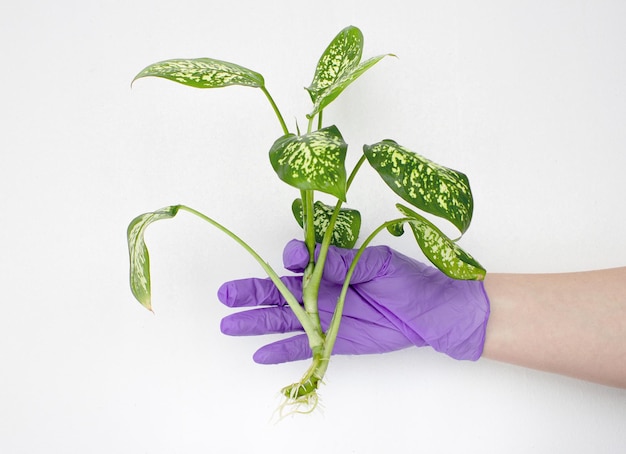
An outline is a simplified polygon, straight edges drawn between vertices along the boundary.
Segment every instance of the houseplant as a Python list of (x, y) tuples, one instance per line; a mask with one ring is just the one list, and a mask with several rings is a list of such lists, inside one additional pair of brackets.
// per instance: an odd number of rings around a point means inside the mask
[[(324, 51), (317, 64), (311, 84), (306, 89), (312, 101), (312, 108), (306, 116), (307, 132), (301, 132), (298, 126), (291, 132), (266, 86), (262, 75), (243, 66), (210, 58), (167, 60), (150, 65), (140, 72), (133, 81), (147, 77), (159, 77), (197, 88), (220, 88), (235, 85), (257, 88), (265, 95), (283, 130), (283, 135), (276, 140), (269, 150), (269, 160), (278, 177), (298, 194), (291, 207), (295, 219), (302, 229), (303, 238), (309, 253), (309, 262), (303, 274), (303, 298), (302, 305), (282, 282), (274, 269), (247, 243), (235, 233), (205, 214), (185, 205), (173, 205), (137, 216), (128, 227), (127, 233), (130, 261), (130, 285), (134, 296), (142, 305), (151, 310), (151, 291), (149, 254), (144, 239), (145, 229), (155, 221), (172, 218), (182, 211), (192, 214), (212, 225), (243, 247), (261, 266), (272, 280), (298, 319), (307, 335), (312, 354), (311, 365), (300, 380), (282, 389), (287, 403), (313, 408), (317, 402), (317, 389), (327, 369), (339, 328), (346, 295), (354, 269), (363, 251), (379, 233), (385, 230), (396, 236), (403, 235), (404, 226), (408, 225), (425, 256), (444, 273), (455, 279), (482, 279), (486, 272), (475, 259), (459, 247), (458, 239), (450, 239), (428, 217), (441, 219), (452, 224), (462, 235), (469, 227), (473, 211), (473, 199), (468, 179), (464, 174), (433, 162), (388, 139), (363, 146), (363, 154), (349, 173), (346, 169), (346, 155), (348, 147), (337, 126), (323, 124), (323, 112), (352, 82), (389, 54), (379, 55), (362, 61), (363, 35), (357, 27), (349, 26), (339, 32)], [(319, 289), (328, 249), (331, 245), (343, 248), (355, 248), (360, 234), (361, 214), (357, 209), (345, 207), (352, 182), (365, 161), (382, 177), (382, 181), (405, 202), (396, 204), (400, 216), (383, 222), (362, 241), (347, 274), (330, 326), (325, 331), (322, 327), (317, 306)], [(320, 193), (336, 202), (330, 205), (319, 200)]]

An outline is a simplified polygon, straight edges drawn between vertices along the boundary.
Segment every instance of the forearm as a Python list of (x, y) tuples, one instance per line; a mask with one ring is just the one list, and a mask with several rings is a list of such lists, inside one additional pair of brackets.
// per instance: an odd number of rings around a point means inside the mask
[(496, 360), (570, 376), (611, 386), (626, 387), (626, 267), (587, 272), (556, 274), (488, 274), (485, 280), (485, 287), (491, 303), (491, 315), (488, 323), (483, 356)]

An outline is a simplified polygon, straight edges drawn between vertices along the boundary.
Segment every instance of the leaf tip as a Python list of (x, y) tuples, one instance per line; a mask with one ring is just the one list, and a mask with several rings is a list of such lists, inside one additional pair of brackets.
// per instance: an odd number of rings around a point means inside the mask
[(149, 311), (154, 314), (154, 311), (152, 307), (150, 299), (146, 301), (140, 301), (141, 305), (147, 309)]

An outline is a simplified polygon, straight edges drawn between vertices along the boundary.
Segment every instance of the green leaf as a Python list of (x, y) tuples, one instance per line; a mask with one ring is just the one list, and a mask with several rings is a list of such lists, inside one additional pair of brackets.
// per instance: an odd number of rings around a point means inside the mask
[(152, 310), (151, 305), (151, 292), (150, 265), (149, 254), (144, 239), (144, 233), (146, 228), (152, 223), (158, 220), (171, 218), (176, 215), (181, 205), (176, 205), (163, 208), (153, 212), (142, 214), (133, 219), (129, 225), (127, 231), (130, 265), (130, 282), (131, 290), (136, 299), (147, 309)]
[(387, 226), (387, 229), (390, 234), (394, 236), (399, 237), (403, 235), (404, 233), (404, 222), (399, 222), (397, 223), (391, 224)]
[(313, 102), (317, 100), (324, 91), (335, 84), (337, 80), (347, 73), (349, 73), (357, 67), (361, 59), (364, 39), (361, 31), (357, 27), (349, 26), (340, 31), (333, 39), (319, 59), (313, 79), (309, 87), (306, 88), (310, 95)]
[(364, 38), (361, 31), (357, 27), (350, 26), (343, 29), (331, 42), (319, 59), (313, 79), (310, 85), (307, 89), (314, 104), (313, 111), (306, 117), (311, 118), (321, 111), (335, 99), (343, 90), (384, 57), (393, 54), (386, 54), (377, 56), (360, 63), (362, 54)]
[(397, 203), (397, 207), (401, 213), (409, 219), (407, 222), (411, 228), (418, 244), (425, 255), (436, 267), (451, 278), (465, 280), (483, 280), (486, 273), (485, 269), (469, 254), (463, 250), (454, 242), (429, 221), (405, 206)]
[(426, 212), (443, 218), (449, 221), (464, 233), (470, 225), (473, 211), (473, 199), (468, 179), (464, 174), (437, 164), (409, 150), (390, 140), (385, 140), (375, 144), (364, 146), (364, 152), (369, 162), (393, 191), (410, 204)]
[(316, 190), (333, 195), (342, 201), (346, 201), (346, 179), (345, 160), (347, 146), (336, 126), (332, 126), (304, 135), (287, 134), (278, 139), (272, 146), (269, 153), (271, 164), (281, 180), (301, 190)]
[(193, 87), (200, 88), (219, 88), (234, 85), (246, 86), (259, 88), (264, 87), (264, 79), (261, 74), (236, 64), (209, 58), (199, 58), (195, 59), (173, 59), (155, 63), (145, 68), (134, 78), (133, 82), (138, 79), (146, 77), (160, 77)]
[[(330, 244), (342, 248), (353, 248), (358, 238), (361, 224), (361, 216), (359, 211), (352, 209), (341, 208), (334, 226)], [(317, 243), (321, 243), (328, 227), (335, 208), (316, 200), (314, 207), (314, 217), (315, 239)], [(303, 208), (301, 199), (295, 199), (292, 205), (292, 211), (301, 228), (303, 226)]]

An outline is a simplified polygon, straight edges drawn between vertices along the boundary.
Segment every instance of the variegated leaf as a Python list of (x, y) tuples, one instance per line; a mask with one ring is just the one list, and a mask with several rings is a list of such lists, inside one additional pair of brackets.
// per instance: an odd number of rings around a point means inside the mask
[(485, 269), (469, 254), (463, 250), (454, 242), (429, 221), (404, 205), (396, 204), (399, 211), (410, 220), (406, 221), (410, 226), (418, 244), (425, 255), (436, 267), (451, 278), (465, 280), (483, 280), (486, 273)]
[(333, 195), (342, 201), (346, 200), (346, 179), (345, 160), (347, 146), (336, 126), (332, 126), (304, 135), (287, 134), (278, 139), (272, 146), (269, 153), (271, 164), (281, 180), (301, 190), (316, 190)]
[(219, 88), (234, 85), (246, 86), (260, 88), (264, 86), (264, 79), (261, 74), (236, 64), (209, 58), (199, 58), (195, 59), (173, 59), (160, 62), (148, 66), (137, 75), (133, 81), (146, 77), (159, 77), (197, 88)]
[(313, 103), (319, 98), (320, 94), (336, 83), (337, 80), (357, 67), (361, 59), (364, 39), (361, 31), (357, 27), (349, 26), (340, 31), (334, 38), (323, 53), (318, 62), (314, 76), (310, 86), (306, 88), (310, 95)]
[(366, 71), (383, 58), (389, 54), (376, 56), (360, 63), (363, 46), (363, 35), (358, 28), (350, 26), (342, 30), (333, 40), (322, 55), (317, 65), (313, 80), (307, 89), (314, 104), (313, 111), (307, 115), (310, 119), (317, 114), (333, 101), (343, 90)]
[(464, 174), (437, 164), (411, 151), (391, 140), (385, 140), (376, 144), (364, 146), (364, 152), (369, 162), (393, 191), (412, 205), (426, 212), (443, 218), (449, 221), (459, 229), (462, 233), (466, 231), (470, 224), (473, 211), (473, 199), (468, 179)]
[(144, 233), (147, 227), (152, 223), (159, 220), (172, 218), (176, 215), (179, 209), (179, 205), (166, 207), (153, 212), (142, 214), (133, 219), (129, 225), (127, 231), (127, 238), (129, 251), (130, 267), (130, 282), (131, 290), (136, 299), (147, 309), (151, 310), (151, 290), (150, 267), (149, 253), (144, 240)]
[[(358, 238), (361, 224), (361, 216), (359, 211), (352, 209), (341, 208), (334, 226), (330, 244), (342, 248), (353, 248)], [(335, 208), (318, 201), (314, 205), (314, 218), (315, 238), (317, 243), (321, 243), (329, 225), (334, 209)], [(294, 216), (301, 227), (303, 227), (303, 209), (301, 199), (296, 199), (292, 205), (292, 209)]]

